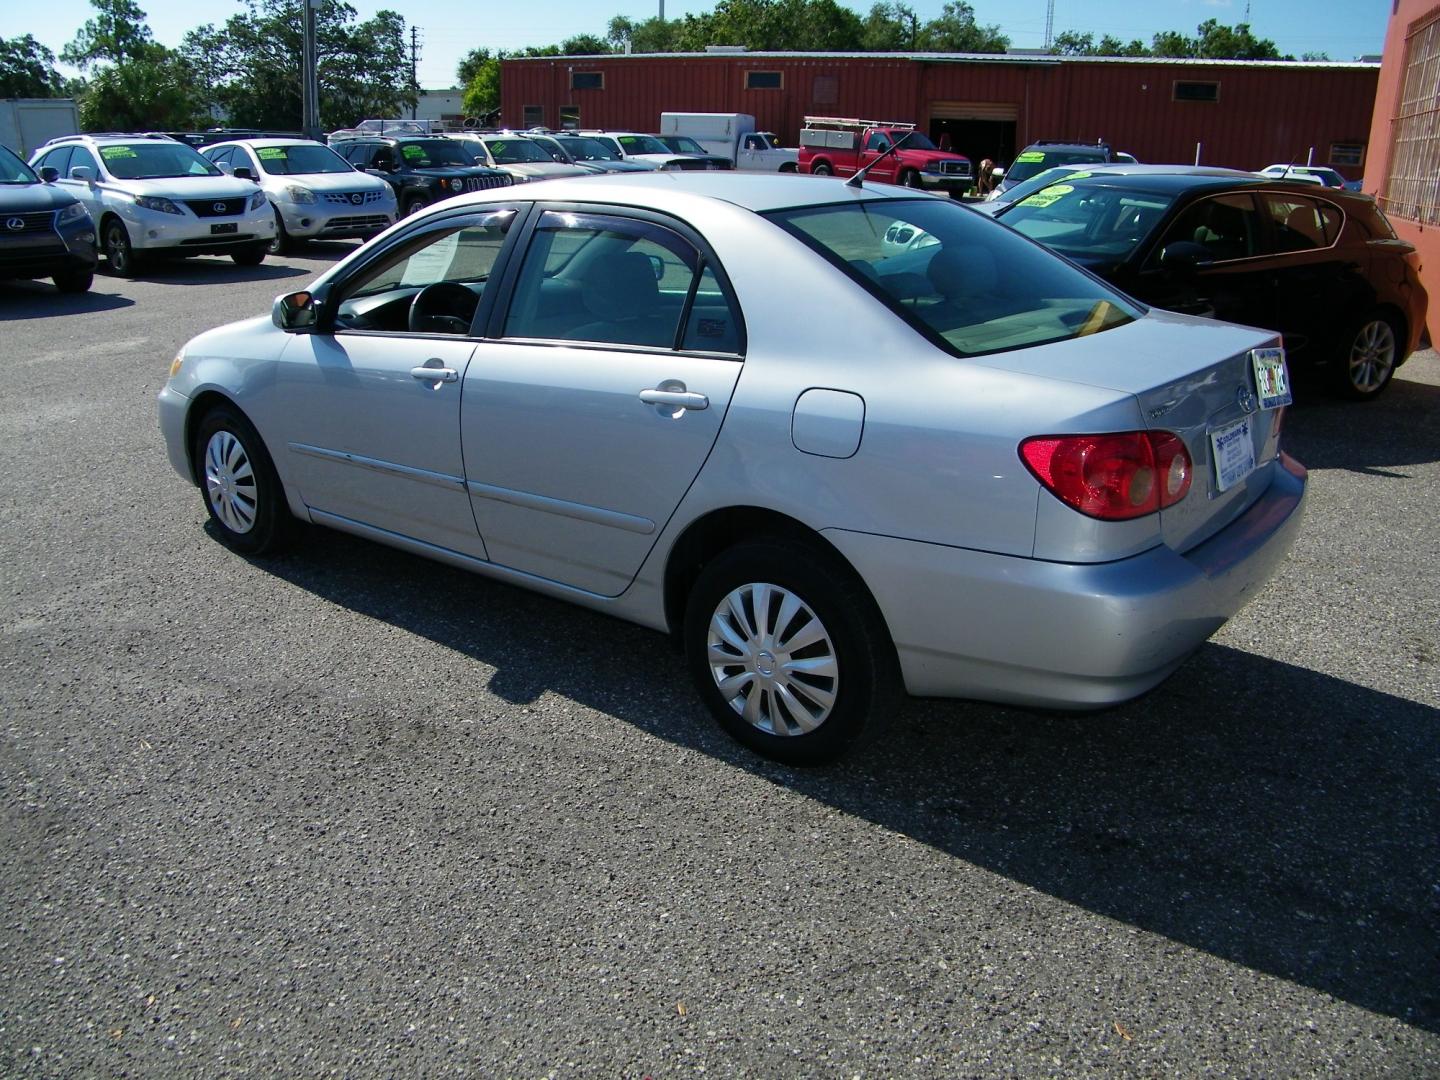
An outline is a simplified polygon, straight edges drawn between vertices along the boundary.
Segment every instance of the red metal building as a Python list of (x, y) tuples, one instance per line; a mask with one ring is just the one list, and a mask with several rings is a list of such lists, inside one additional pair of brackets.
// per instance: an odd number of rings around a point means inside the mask
[(844, 54), (717, 52), (698, 54), (616, 55), (506, 59), (502, 65), (502, 121), (506, 126), (593, 127), (655, 131), (662, 111), (752, 113), (762, 129), (772, 130), (794, 146), (805, 114), (915, 122), (938, 143), (943, 135), (958, 152), (1005, 163), (1028, 142), (1044, 139), (1100, 140), (1152, 162), (1194, 162), (1198, 147), (1201, 163), (1253, 169), (1284, 161), (1332, 165), (1349, 178), (1360, 179), (1379, 74), (1378, 64), (1073, 58), (1036, 54)]

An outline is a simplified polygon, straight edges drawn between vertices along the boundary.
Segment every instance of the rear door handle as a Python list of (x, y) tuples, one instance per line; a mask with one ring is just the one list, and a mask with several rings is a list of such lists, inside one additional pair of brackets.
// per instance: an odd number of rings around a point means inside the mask
[(709, 406), (708, 396), (699, 393), (676, 390), (654, 389), (646, 389), (639, 392), (639, 399), (646, 404), (663, 405), (678, 409), (691, 410), (706, 410)]

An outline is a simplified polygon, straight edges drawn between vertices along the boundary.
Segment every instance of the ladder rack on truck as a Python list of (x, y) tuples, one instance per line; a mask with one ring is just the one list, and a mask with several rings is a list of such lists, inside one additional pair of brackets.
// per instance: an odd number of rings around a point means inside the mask
[(804, 117), (799, 143), (803, 147), (853, 150), (857, 148), (860, 137), (868, 130), (879, 129), (897, 132), (907, 132), (915, 130), (915, 123), (872, 121), (858, 119), (823, 117)]
[(806, 116), (803, 120), (803, 127), (856, 131), (872, 128), (912, 130), (917, 126), (913, 123), (842, 118)]

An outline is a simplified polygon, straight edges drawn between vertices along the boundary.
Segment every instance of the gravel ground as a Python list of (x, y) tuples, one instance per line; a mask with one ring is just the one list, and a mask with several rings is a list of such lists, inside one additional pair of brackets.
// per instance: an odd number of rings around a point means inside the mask
[(1381, 401), (1360, 408), (1313, 396), (1290, 414), (1287, 447), (1312, 469), (1309, 520), (1285, 571), (1169, 681), (1144, 699), (1096, 716), (1058, 716), (956, 702), (911, 701), (869, 755), (828, 769), (795, 772), (748, 756), (711, 725), (666, 640), (648, 631), (317, 528), (285, 557), (246, 561), (209, 537), (199, 496), (168, 469), (152, 405), (176, 346), (201, 329), (265, 309), (346, 249), (336, 244), (246, 270), (203, 258), (70, 299), (37, 284), (4, 286), (0, 413), (0, 1074), (17, 1077), (582, 1075), (939, 1076), (1435, 1076), (1440, 1063), (1440, 358), (1417, 356)]

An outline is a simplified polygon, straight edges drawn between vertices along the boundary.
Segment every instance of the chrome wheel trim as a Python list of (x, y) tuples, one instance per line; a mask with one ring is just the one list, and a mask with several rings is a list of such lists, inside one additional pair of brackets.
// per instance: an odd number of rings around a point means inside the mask
[(733, 711), (757, 730), (779, 736), (798, 736), (817, 730), (833, 712), (839, 685), (839, 667), (834, 641), (817, 615), (799, 596), (778, 585), (752, 582), (736, 588), (719, 602), (708, 623), (707, 662), (720, 694)]
[(105, 252), (108, 261), (116, 271), (122, 273), (130, 266), (130, 255), (128, 237), (125, 233), (123, 225), (112, 224), (106, 232)]
[(1380, 389), (1390, 377), (1395, 366), (1396, 344), (1394, 331), (1388, 322), (1382, 319), (1374, 319), (1363, 325), (1352, 342), (1348, 360), (1348, 372), (1350, 383), (1356, 390), (1366, 393), (1372, 393)]
[(251, 461), (244, 445), (232, 432), (221, 430), (211, 436), (205, 449), (205, 486), (207, 502), (223, 525), (236, 534), (246, 534), (255, 526), (258, 506), (255, 476)]

